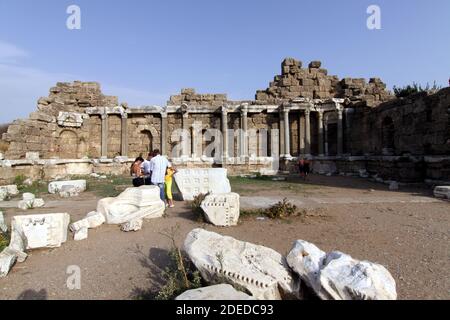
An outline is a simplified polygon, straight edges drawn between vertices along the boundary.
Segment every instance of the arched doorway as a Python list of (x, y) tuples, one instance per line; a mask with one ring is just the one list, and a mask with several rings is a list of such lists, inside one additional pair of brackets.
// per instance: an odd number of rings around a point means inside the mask
[(59, 135), (57, 152), (58, 156), (62, 159), (74, 159), (78, 158), (78, 143), (77, 134), (74, 132), (70, 130), (63, 130)]
[(382, 153), (385, 155), (391, 155), (395, 153), (395, 127), (393, 121), (391, 117), (385, 117), (382, 122), (382, 139), (381, 137), (382, 145)]
[(148, 130), (145, 130), (141, 131), (141, 139), (142, 151), (145, 158), (148, 154), (149, 153), (153, 151), (153, 137), (152, 133)]

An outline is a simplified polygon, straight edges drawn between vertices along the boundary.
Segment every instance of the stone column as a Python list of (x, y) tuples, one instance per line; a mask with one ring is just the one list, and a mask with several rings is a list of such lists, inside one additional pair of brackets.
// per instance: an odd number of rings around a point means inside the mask
[(337, 145), (337, 152), (338, 156), (342, 155), (343, 153), (343, 113), (342, 109), (339, 108), (337, 111), (338, 115), (338, 127), (337, 140), (338, 138)]
[(107, 145), (108, 147), (108, 114), (105, 113), (101, 115), (101, 157), (103, 158), (107, 158), (108, 154), (107, 155), (108, 150)]
[(309, 156), (310, 154), (311, 156), (311, 134), (310, 115), (310, 110), (308, 109), (306, 110), (305, 111), (305, 154)]
[(161, 115), (161, 154), (167, 156), (168, 156), (168, 151), (167, 147), (168, 141), (168, 121), (167, 116), (168, 116), (166, 112), (162, 112)]
[(284, 148), (285, 155), (286, 157), (290, 157), (290, 132), (289, 113), (289, 109), (288, 107), (284, 107), (283, 109), (284, 127), (284, 134), (285, 150)]
[(325, 155), (327, 156), (329, 155), (328, 142), (328, 124), (327, 120), (325, 120), (324, 125), (324, 137), (325, 151)]
[(299, 145), (300, 149), (299, 151), (299, 155), (304, 155), (305, 153), (305, 116), (300, 111), (299, 116), (299, 141), (300, 141)]
[(228, 111), (226, 107), (222, 107), (221, 112), (222, 133), (223, 139), (222, 138), (223, 146), (223, 151), (222, 158), (223, 164), (226, 164), (229, 155), (228, 150), (229, 143), (228, 136)]
[(284, 136), (285, 126), (284, 117), (282, 112), (280, 109), (279, 116), (279, 151), (278, 153), (280, 157), (283, 157), (285, 152), (285, 134)]
[(318, 114), (318, 135), (319, 151), (319, 155), (322, 156), (324, 155), (324, 139), (323, 120), (323, 111), (319, 111)]
[(182, 157), (187, 157), (190, 153), (190, 138), (189, 140), (190, 133), (188, 120), (189, 118), (189, 113), (187, 112), (183, 112), (182, 117), (182, 127), (183, 131), (182, 138)]
[(243, 104), (241, 108), (241, 135), (242, 133), (241, 139), (241, 143), (242, 151), (240, 156), (246, 158), (248, 155), (248, 108), (248, 104)]
[(127, 123), (128, 115), (127, 113), (123, 113), (121, 116), (121, 156), (124, 157), (128, 157), (128, 127)]

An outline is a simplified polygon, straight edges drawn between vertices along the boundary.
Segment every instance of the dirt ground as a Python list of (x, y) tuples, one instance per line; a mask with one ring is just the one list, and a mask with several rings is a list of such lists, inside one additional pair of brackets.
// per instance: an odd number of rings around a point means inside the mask
[[(68, 242), (58, 249), (32, 251), (25, 262), (16, 264), (8, 276), (0, 280), (0, 299), (133, 299), (140, 290), (157, 290), (160, 280), (161, 271), (167, 264), (170, 241), (159, 233), (177, 225), (180, 229), (175, 239), (181, 245), (187, 233), (195, 228), (200, 227), (239, 239), (270, 247), (285, 255), (290, 249), (294, 240), (301, 239), (310, 241), (325, 251), (338, 250), (349, 254), (356, 258), (380, 263), (388, 269), (396, 280), (399, 299), (450, 299), (450, 202), (434, 199), (430, 190), (403, 187), (397, 192), (388, 191), (388, 187), (357, 178), (313, 176), (305, 183), (295, 177), (284, 182), (262, 181), (239, 178), (231, 179), (233, 189), (241, 194), (242, 207), (249, 208), (269, 205), (285, 197), (308, 211), (307, 218), (291, 218), (287, 220), (262, 220), (255, 216), (245, 216), (237, 227), (219, 228), (199, 222), (186, 202), (176, 202), (176, 208), (167, 210), (167, 217), (145, 221), (142, 231), (129, 233), (121, 232), (118, 226), (105, 226), (89, 231), (89, 237), (86, 241), (74, 242), (70, 233)], [(95, 209), (99, 196), (91, 190), (77, 198), (62, 200), (52, 196), (43, 196), (47, 203), (45, 208), (31, 210), (28, 214), (68, 212), (73, 221), (83, 218), (85, 214)], [(66, 283), (68, 277), (67, 268), (73, 265), (79, 266), (81, 270), (81, 290), (68, 290)], [(0, 204), (8, 222), (13, 215), (23, 214), (6, 202)]]

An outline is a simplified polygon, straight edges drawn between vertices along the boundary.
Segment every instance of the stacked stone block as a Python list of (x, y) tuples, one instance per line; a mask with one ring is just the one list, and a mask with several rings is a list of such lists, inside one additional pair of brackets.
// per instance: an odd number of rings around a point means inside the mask
[(169, 105), (180, 105), (184, 103), (188, 104), (190, 106), (208, 105), (209, 106), (220, 107), (224, 105), (227, 101), (227, 94), (197, 94), (194, 89), (190, 88), (186, 88), (181, 90), (181, 95), (175, 95), (171, 96), (169, 101), (166, 103)]
[(348, 102), (354, 105), (362, 103), (372, 107), (377, 105), (392, 98), (391, 94), (386, 90), (386, 86), (380, 79), (376, 78), (370, 79), (368, 84), (365, 79), (358, 79), (346, 78), (341, 80), (336, 76), (329, 76), (327, 70), (323, 69), (320, 61), (312, 61), (307, 68), (302, 68), (302, 62), (292, 58), (286, 58), (281, 64), (282, 74), (274, 77), (274, 81), (271, 82), (266, 90), (257, 91), (255, 99), (257, 104), (280, 104), (296, 98), (323, 99), (338, 98), (348, 98)]

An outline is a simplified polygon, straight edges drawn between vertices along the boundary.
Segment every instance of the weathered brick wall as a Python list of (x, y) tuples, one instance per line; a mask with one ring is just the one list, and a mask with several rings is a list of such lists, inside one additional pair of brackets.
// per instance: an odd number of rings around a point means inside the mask
[[(89, 122), (84, 119), (85, 123), (80, 127), (63, 127), (58, 125), (57, 119), (60, 112), (79, 113), (84, 113), (86, 107), (109, 106), (117, 106), (118, 102), (117, 97), (104, 96), (101, 91), (99, 83), (91, 82), (81, 82), (77, 81), (73, 83), (59, 83), (51, 89), (48, 97), (39, 99), (36, 112), (31, 113), (28, 119), (14, 121), (9, 127), (7, 132), (1, 138), (10, 144), (5, 156), (10, 159), (19, 159), (25, 157), (26, 152), (39, 152), (42, 158), (61, 157), (59, 158), (81, 157), (86, 156), (88, 152), (93, 152), (96, 147), (92, 145), (93, 140), (95, 143), (95, 136), (91, 137), (91, 130), (89, 127)], [(68, 121), (73, 121), (69, 117)]]
[(130, 115), (127, 120), (128, 126), (128, 156), (134, 158), (141, 155), (146, 158), (149, 152), (155, 149), (161, 149), (160, 137), (161, 129), (161, 118), (153, 115)]
[(343, 98), (348, 98), (348, 104), (357, 105), (365, 105), (374, 107), (380, 103), (392, 99), (393, 97), (390, 92), (386, 90), (386, 86), (379, 78), (371, 78), (368, 84), (365, 79), (360, 79), (346, 78), (341, 80), (336, 76), (328, 76), (328, 70), (321, 68), (321, 61), (314, 61), (309, 64), (308, 68), (302, 68), (302, 62), (292, 58), (287, 58), (281, 63), (282, 74), (274, 77), (274, 81), (271, 82), (266, 90), (257, 91), (255, 98), (257, 104), (264, 104), (269, 103), (276, 104), (280, 104), (289, 100), (300, 97), (314, 99)]
[(403, 155), (407, 154), (416, 155), (450, 155), (450, 120), (449, 116), (450, 98), (450, 88), (446, 88), (435, 94), (429, 95), (425, 93), (416, 94), (407, 98), (397, 99), (382, 104), (376, 108), (370, 109), (362, 108), (356, 109), (353, 115), (349, 142), (349, 150), (353, 155), (372, 154), (384, 154)]

